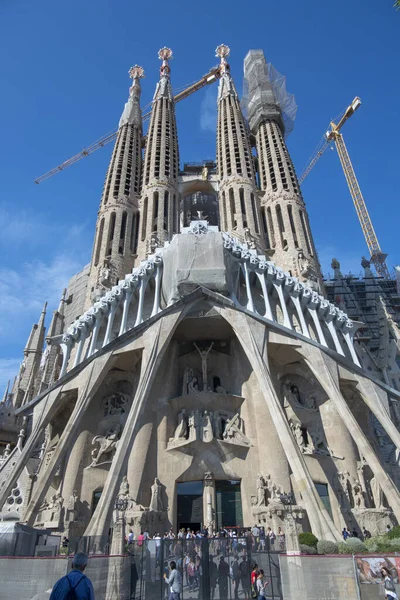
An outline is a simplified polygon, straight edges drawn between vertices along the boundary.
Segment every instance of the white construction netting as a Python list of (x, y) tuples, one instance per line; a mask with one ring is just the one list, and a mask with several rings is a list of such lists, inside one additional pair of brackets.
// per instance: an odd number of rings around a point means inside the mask
[(274, 103), (279, 107), (283, 120), (286, 138), (293, 129), (297, 111), (297, 106), (294, 95), (289, 93), (286, 89), (286, 77), (281, 74), (275, 69), (271, 63), (267, 63), (262, 51), (250, 51), (245, 60), (245, 74), (243, 82), (243, 95), (241, 103), (243, 112), (246, 118), (248, 118), (249, 105), (258, 101), (265, 102), (265, 94), (268, 87), (272, 90), (273, 98), (270, 98), (268, 104)]

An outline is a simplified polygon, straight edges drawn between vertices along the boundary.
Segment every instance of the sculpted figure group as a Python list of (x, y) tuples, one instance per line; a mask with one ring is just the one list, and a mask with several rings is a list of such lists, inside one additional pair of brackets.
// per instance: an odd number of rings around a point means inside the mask
[(271, 480), (271, 476), (269, 474), (264, 476), (260, 474), (258, 474), (256, 482), (256, 488), (257, 492), (255, 501), (255, 505), (258, 507), (267, 506), (271, 504), (280, 504), (281, 500), (280, 496), (284, 493), (282, 486), (278, 486)]
[(247, 446), (251, 445), (250, 441), (246, 436), (244, 432), (244, 425), (243, 421), (238, 413), (232, 414), (222, 413), (218, 411), (213, 411), (196, 409), (192, 410), (182, 409), (178, 416), (178, 424), (175, 430), (174, 435), (169, 441), (171, 445), (183, 445), (186, 441), (190, 442), (198, 440), (208, 443), (215, 439), (224, 441), (239, 445)]

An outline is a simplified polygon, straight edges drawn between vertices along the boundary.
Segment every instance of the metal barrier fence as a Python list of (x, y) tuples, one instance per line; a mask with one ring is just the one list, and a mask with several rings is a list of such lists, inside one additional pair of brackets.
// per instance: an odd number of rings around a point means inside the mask
[(280, 555), (280, 561), (283, 596), (285, 600), (360, 600), (360, 594), (356, 574), (354, 559), (350, 556), (309, 556), (305, 555), (297, 556)]
[[(164, 600), (168, 598), (169, 591), (162, 575), (169, 573), (169, 562), (174, 559), (182, 575), (183, 585), (181, 600), (251, 600), (250, 576), (252, 563), (257, 563), (262, 568), (269, 583), (266, 596), (268, 600), (282, 600), (278, 549), (254, 545), (249, 538), (227, 538), (190, 540), (150, 540), (144, 543), (136, 542), (127, 546), (127, 554), (123, 556), (90, 555), (86, 573), (93, 583), (96, 600)], [(69, 572), (71, 559), (66, 557), (48, 558), (38, 558), (0, 557), (0, 600), (15, 598), (22, 600), (48, 600), (52, 588), (57, 579)], [(94, 541), (82, 538), (77, 546), (77, 550), (89, 550)], [(97, 546), (100, 550), (100, 542), (96, 539)]]

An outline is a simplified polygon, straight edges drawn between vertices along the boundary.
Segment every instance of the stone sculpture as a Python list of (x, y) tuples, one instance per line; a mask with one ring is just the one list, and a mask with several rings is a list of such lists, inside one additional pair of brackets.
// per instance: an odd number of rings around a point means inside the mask
[(66, 521), (75, 521), (77, 518), (78, 513), (77, 509), (77, 505), (79, 500), (79, 496), (77, 490), (73, 490), (72, 494), (70, 496), (66, 505)]
[(304, 452), (306, 447), (302, 429), (300, 423), (296, 422), (291, 422), (290, 425), (296, 441), (301, 451)]
[(226, 422), (224, 431), (222, 435), (223, 439), (232, 442), (236, 443), (240, 443), (244, 445), (250, 445), (250, 440), (245, 436), (240, 427), (242, 422), (238, 412), (230, 420)]
[(244, 433), (244, 425), (239, 413), (231, 414), (223, 414), (218, 411), (201, 410), (197, 409), (189, 411), (182, 409), (178, 416), (178, 423), (175, 429), (173, 437), (169, 439), (169, 448), (174, 447), (198, 440), (208, 443), (215, 439), (237, 445), (249, 447), (251, 443)]
[(376, 509), (380, 509), (383, 508), (383, 494), (381, 488), (377, 479), (375, 475), (371, 478), (370, 482), (370, 486), (374, 504)]
[(208, 391), (207, 365), (207, 359), (208, 355), (212, 349), (214, 343), (212, 342), (207, 350), (200, 350), (200, 349), (196, 343), (194, 343), (195, 348), (196, 348), (200, 355), (201, 359), (202, 369), (203, 387), (203, 391)]
[(125, 394), (120, 393), (116, 393), (106, 399), (105, 405), (105, 416), (110, 416), (123, 414), (123, 413), (127, 412), (127, 408), (131, 400), (129, 396)]
[(354, 508), (360, 509), (365, 508), (365, 500), (363, 492), (360, 483), (356, 481), (355, 480), (352, 486), (352, 491), (354, 503)]
[(161, 512), (165, 510), (163, 503), (162, 496), (162, 487), (160, 482), (157, 476), (154, 480), (154, 484), (151, 487), (151, 493), (150, 510)]
[(263, 476), (260, 473), (257, 477), (256, 487), (257, 491), (256, 507), (257, 506), (258, 507), (262, 506), (266, 506), (266, 492), (268, 488)]
[(187, 414), (185, 409), (184, 409), (179, 413), (178, 418), (178, 424), (175, 430), (173, 439), (175, 440), (180, 439), (187, 439), (188, 435), (188, 421)]
[[(92, 445), (98, 446), (92, 450), (92, 462), (89, 467), (94, 467), (100, 464), (100, 459), (104, 456), (114, 453), (117, 447), (121, 430), (121, 427), (119, 423), (112, 426), (106, 433), (104, 436), (102, 435), (95, 436), (92, 441)], [(110, 458), (106, 462), (111, 462)]]

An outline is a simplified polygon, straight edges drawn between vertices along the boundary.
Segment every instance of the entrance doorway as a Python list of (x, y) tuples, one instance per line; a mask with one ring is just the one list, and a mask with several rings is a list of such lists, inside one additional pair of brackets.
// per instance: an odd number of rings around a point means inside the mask
[(196, 531), (200, 529), (203, 522), (203, 481), (193, 481), (189, 482), (177, 483), (177, 523), (178, 529), (183, 528), (186, 530), (189, 528)]
[(216, 495), (217, 517), (217, 527), (243, 527), (242, 503), (241, 500), (240, 481), (234, 480), (227, 480), (223, 481), (216, 481)]

